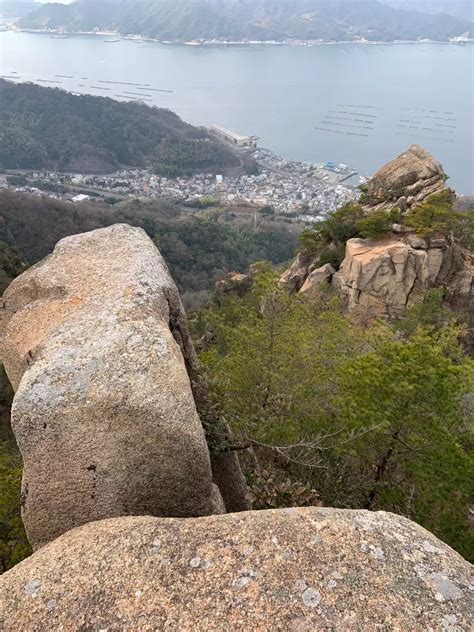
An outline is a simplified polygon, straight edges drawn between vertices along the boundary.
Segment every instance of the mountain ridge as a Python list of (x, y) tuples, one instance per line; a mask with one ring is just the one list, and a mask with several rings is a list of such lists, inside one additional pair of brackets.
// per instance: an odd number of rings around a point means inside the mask
[(332, 2), (325, 0), (261, 0), (254, 2), (243, 0), (218, 2), (214, 0), (185, 1), (173, 4), (165, 0), (134, 3), (129, 0), (121, 3), (82, 1), (67, 5), (47, 4), (29, 14), (18, 23), (21, 28), (45, 30), (62, 29), (71, 32), (110, 30), (126, 35), (139, 35), (166, 41), (209, 40), (244, 40), (275, 41), (298, 40), (349, 41), (360, 39), (371, 41), (385, 41), (427, 39), (446, 40), (466, 33), (473, 35), (472, 23), (462, 18), (441, 14), (427, 14), (395, 8), (376, 0), (339, 0)]

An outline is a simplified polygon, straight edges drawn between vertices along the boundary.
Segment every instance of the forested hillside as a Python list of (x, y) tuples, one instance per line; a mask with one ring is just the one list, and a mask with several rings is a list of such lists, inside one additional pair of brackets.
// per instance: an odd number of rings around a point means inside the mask
[(409, 517), (440, 537), (468, 559), (474, 559), (474, 537), (470, 520), (473, 475), (472, 442), (474, 367), (463, 346), (466, 323), (443, 306), (443, 289), (428, 290), (415, 306), (392, 322), (376, 320), (368, 325), (344, 311), (337, 293), (329, 288), (317, 297), (290, 293), (277, 284), (278, 274), (264, 266), (254, 278), (252, 290), (246, 294), (218, 293), (213, 304), (194, 319), (194, 334), (213, 399), (234, 431), (237, 445), (247, 446), (246, 467), (256, 509), (313, 505), (390, 511)]
[[(442, 14), (449, 15), (472, 22), (474, 21), (474, 5), (473, 0), (424, 0), (418, 10), (422, 10), (423, 13)], [(412, 0), (384, 0), (384, 3), (395, 8), (399, 8), (409, 10), (414, 8), (414, 4)]]
[[(474, 267), (472, 210), (458, 210), (441, 165), (421, 147), (413, 146), (379, 170), (362, 190), (358, 203), (348, 203), (301, 235), (299, 255), (283, 274), (266, 264), (251, 270), (247, 292), (233, 292), (230, 279), (225, 290), (216, 293), (213, 303), (194, 319), (195, 337), (214, 400), (236, 435), (238, 444), (248, 446), (247, 471), (258, 508), (312, 504), (389, 511), (405, 515), (439, 536), (469, 559), (474, 559), (474, 541), (470, 513), (472, 505), (474, 399), (474, 365), (472, 357)], [(403, 185), (417, 191), (418, 199), (408, 206)], [(424, 275), (410, 268), (414, 261)]]
[(423, 6), (410, 6), (411, 11), (394, 8), (376, 0), (242, 0), (236, 2), (217, 0), (181, 1), (172, 3), (165, 0), (139, 2), (104, 2), (95, 0), (77, 2), (69, 5), (47, 4), (27, 16), (20, 24), (26, 28), (49, 29), (65, 28), (70, 31), (91, 31), (96, 28), (116, 30), (125, 34), (139, 34), (164, 40), (219, 39), (281, 40), (292, 39), (316, 39), (346, 41), (361, 37), (375, 41), (412, 40), (417, 38), (444, 39), (459, 35), (472, 29), (472, 23), (460, 17), (422, 14)]
[(255, 229), (253, 219), (239, 222), (225, 221), (225, 210), (217, 208), (201, 212), (184, 211), (178, 204), (164, 200), (132, 201), (119, 204), (112, 207), (102, 203), (75, 205), (46, 197), (42, 198), (0, 190), (0, 241), (18, 249), (29, 263), (34, 263), (51, 252), (57, 242), (65, 236), (87, 231), (117, 223), (126, 223), (144, 228), (157, 245), (169, 265), (174, 278), (185, 299), (193, 301), (202, 292), (206, 293), (213, 288), (215, 281), (231, 270), (246, 270), (252, 262), (264, 259), (277, 263), (286, 261), (292, 256), (297, 244), (297, 230), (290, 224), (260, 220)]
[(60, 89), (46, 88), (33, 84), (17, 84), (0, 79), (0, 169), (48, 169), (59, 171), (96, 173), (111, 172), (123, 167), (151, 167), (158, 174), (172, 177), (204, 171), (213, 172), (240, 166), (241, 158), (234, 150), (211, 136), (206, 130), (188, 125), (171, 111), (147, 106), (138, 102), (121, 103), (110, 98), (71, 94)]

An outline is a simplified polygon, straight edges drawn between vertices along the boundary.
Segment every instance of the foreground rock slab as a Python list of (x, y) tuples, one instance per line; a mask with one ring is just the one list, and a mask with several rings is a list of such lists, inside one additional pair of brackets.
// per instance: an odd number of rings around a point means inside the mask
[(114, 631), (190, 630), (289, 631), (339, 630), (468, 631), (474, 608), (470, 565), (445, 544), (409, 520), (392, 514), (311, 507), (231, 514), (193, 519), (160, 519), (149, 517), (124, 517), (97, 522), (72, 530), (39, 551), (0, 578), (0, 628), (6, 632), (103, 630)]
[(62, 239), (53, 254), (17, 278), (3, 295), (1, 357), (16, 393), (12, 409), (12, 426), (23, 458), (22, 515), (30, 542), (36, 549), (71, 528), (97, 519), (125, 515), (196, 516), (223, 511), (221, 496), (213, 484), (208, 449), (195, 405), (183, 354), (177, 341), (187, 338), (186, 319), (176, 287), (161, 256), (144, 231), (124, 224)]

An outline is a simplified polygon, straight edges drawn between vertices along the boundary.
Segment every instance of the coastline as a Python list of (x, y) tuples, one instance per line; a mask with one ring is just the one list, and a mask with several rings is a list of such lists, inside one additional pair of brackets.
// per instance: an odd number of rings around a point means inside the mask
[(63, 40), (72, 37), (90, 36), (99, 37), (117, 37), (124, 41), (143, 43), (153, 43), (170, 46), (193, 46), (197, 47), (206, 46), (224, 47), (245, 46), (295, 46), (304, 47), (327, 46), (371, 46), (394, 45), (419, 45), (434, 44), (443, 45), (450, 44), (463, 46), (474, 42), (474, 38), (464, 38), (460, 37), (443, 40), (420, 39), (416, 40), (396, 40), (386, 41), (361, 39), (349, 40), (302, 40), (298, 39), (276, 40), (219, 40), (215, 39), (175, 40), (163, 40), (132, 34), (126, 34), (115, 31), (68, 31), (61, 29), (22, 29), (8, 24), (6, 29), (2, 29), (2, 32), (9, 32), (39, 34), (54, 36), (60, 36)]

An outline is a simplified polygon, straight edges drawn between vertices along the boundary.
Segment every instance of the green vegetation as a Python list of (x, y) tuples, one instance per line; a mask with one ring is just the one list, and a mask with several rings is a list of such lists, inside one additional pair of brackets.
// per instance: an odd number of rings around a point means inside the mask
[(381, 210), (372, 212), (365, 217), (358, 220), (356, 224), (358, 233), (362, 238), (375, 239), (384, 235), (390, 232), (392, 224), (396, 223), (400, 218), (399, 212), (395, 209), (389, 212)]
[(275, 212), (273, 206), (267, 204), (259, 208), (258, 211), (260, 213), (263, 215), (272, 216), (274, 216)]
[(323, 505), (396, 511), (420, 523), (468, 557), (474, 557), (474, 539), (469, 527), (469, 510), (472, 499), (472, 409), (468, 404), (474, 381), (474, 363), (465, 355), (461, 342), (466, 330), (441, 305), (440, 292), (430, 294), (395, 324), (376, 322), (364, 328), (349, 318), (331, 293), (316, 301), (278, 289), (273, 273), (264, 270), (257, 278), (253, 290), (243, 297), (222, 296), (195, 321), (196, 335), (202, 340), (200, 356), (211, 392), (241, 444), (249, 443), (255, 458), (246, 465), (255, 496), (264, 507), (272, 503), (297, 504), (299, 489), (303, 505), (314, 489)]
[(292, 256), (297, 240), (288, 234), (283, 228), (270, 226), (257, 230), (249, 226), (234, 227), (211, 219), (192, 217), (182, 221), (168, 222), (157, 222), (151, 235), (168, 264), (178, 286), (183, 294), (186, 303), (189, 299), (190, 294), (209, 289), (216, 279), (224, 277), (225, 273), (231, 270), (246, 271), (252, 262), (264, 259), (279, 262), (285, 261)]
[(28, 179), (24, 176), (19, 176), (14, 175), (10, 176), (7, 176), (6, 180), (9, 185), (19, 187), (28, 185), (29, 183)]
[(455, 193), (449, 189), (427, 199), (424, 203), (411, 211), (405, 218), (405, 224), (416, 230), (417, 234), (424, 238), (441, 237), (447, 237), (452, 234), (462, 244), (470, 249), (474, 249), (474, 208), (468, 208), (461, 211), (455, 210)]
[(200, 209), (205, 209), (214, 207), (218, 207), (220, 203), (218, 199), (210, 195), (206, 195), (194, 200), (186, 201), (185, 205), (188, 207)]
[[(447, 237), (452, 234), (460, 243), (469, 248), (474, 248), (474, 213), (472, 209), (457, 211), (454, 206), (455, 200), (455, 193), (448, 189), (430, 197), (423, 203), (403, 216), (399, 209), (366, 211), (360, 203), (349, 203), (339, 208), (322, 222), (317, 223), (313, 229), (304, 231), (300, 237), (301, 251), (311, 257), (318, 258), (321, 264), (330, 263), (337, 269), (344, 258), (346, 240), (356, 237), (371, 239), (378, 239), (390, 233), (393, 223), (400, 223), (415, 230), (417, 235), (426, 239), (434, 237)], [(365, 188), (362, 184), (361, 188), (363, 197)]]
[(110, 172), (122, 167), (153, 167), (156, 174), (173, 177), (204, 171), (220, 171), (239, 166), (242, 159), (232, 148), (217, 140), (208, 131), (187, 124), (171, 111), (133, 102), (122, 103), (110, 98), (71, 94), (59, 89), (46, 88), (32, 84), (17, 84), (0, 79), (0, 169), (49, 169), (72, 172)]
[(454, 193), (449, 189), (432, 196), (422, 204), (411, 211), (405, 218), (405, 224), (410, 227), (415, 229), (417, 234), (423, 238), (427, 238), (435, 236), (447, 236), (454, 228), (458, 220), (458, 214), (454, 209), (453, 205), (455, 198)]
[(158, 153), (152, 160), (154, 172), (158, 175), (174, 178), (183, 175), (190, 175), (194, 173), (203, 171), (212, 172), (221, 167), (238, 165), (238, 160), (224, 144), (210, 139), (205, 140), (171, 138), (163, 140)]
[[(293, 254), (297, 244), (297, 237), (286, 228), (286, 224), (277, 224), (260, 219), (256, 228), (252, 217), (244, 220), (233, 221), (227, 209), (191, 214), (176, 204), (165, 200), (135, 200), (111, 206), (98, 202), (78, 206), (49, 198), (38, 198), (5, 190), (0, 192), (0, 239), (18, 248), (29, 262), (33, 263), (50, 253), (58, 241), (65, 236), (99, 228), (122, 222), (143, 228), (159, 247), (188, 306), (196, 306), (196, 301), (208, 297), (216, 280), (223, 277), (228, 271), (235, 270), (245, 272), (253, 261), (265, 259), (277, 263), (288, 260)], [(208, 199), (202, 202), (206, 205), (212, 201)]]
[(330, 263), (334, 268), (338, 269), (344, 257), (346, 240), (356, 237), (370, 238), (374, 239), (383, 236), (389, 232), (392, 224), (400, 218), (397, 211), (386, 212), (381, 210), (367, 215), (360, 203), (348, 203), (338, 209), (324, 220), (316, 224), (314, 229), (304, 231), (300, 237), (301, 251), (309, 256), (319, 259), (321, 264)]
[(339, 244), (344, 243), (349, 239), (358, 236), (359, 232), (358, 226), (358, 222), (364, 218), (364, 212), (360, 204), (352, 203), (347, 203), (338, 209), (322, 222), (316, 225), (318, 231), (322, 240), (326, 243), (330, 243)]
[(21, 254), (15, 249), (0, 241), (0, 294), (2, 294), (14, 278), (23, 272), (28, 267)]
[[(29, 554), (30, 550), (20, 517), (19, 506), (21, 471), (21, 461), (10, 427), (10, 409), (13, 396), (12, 390), (2, 365), (0, 363), (0, 573), (6, 570)], [(6, 288), (15, 277), (26, 269), (27, 265), (17, 251), (0, 241), (0, 293), (3, 293)]]
[(6, 571), (31, 553), (31, 549), (28, 543), (20, 515), (19, 506), (21, 475), (22, 469), (20, 456), (13, 442), (0, 441), (0, 573)]

